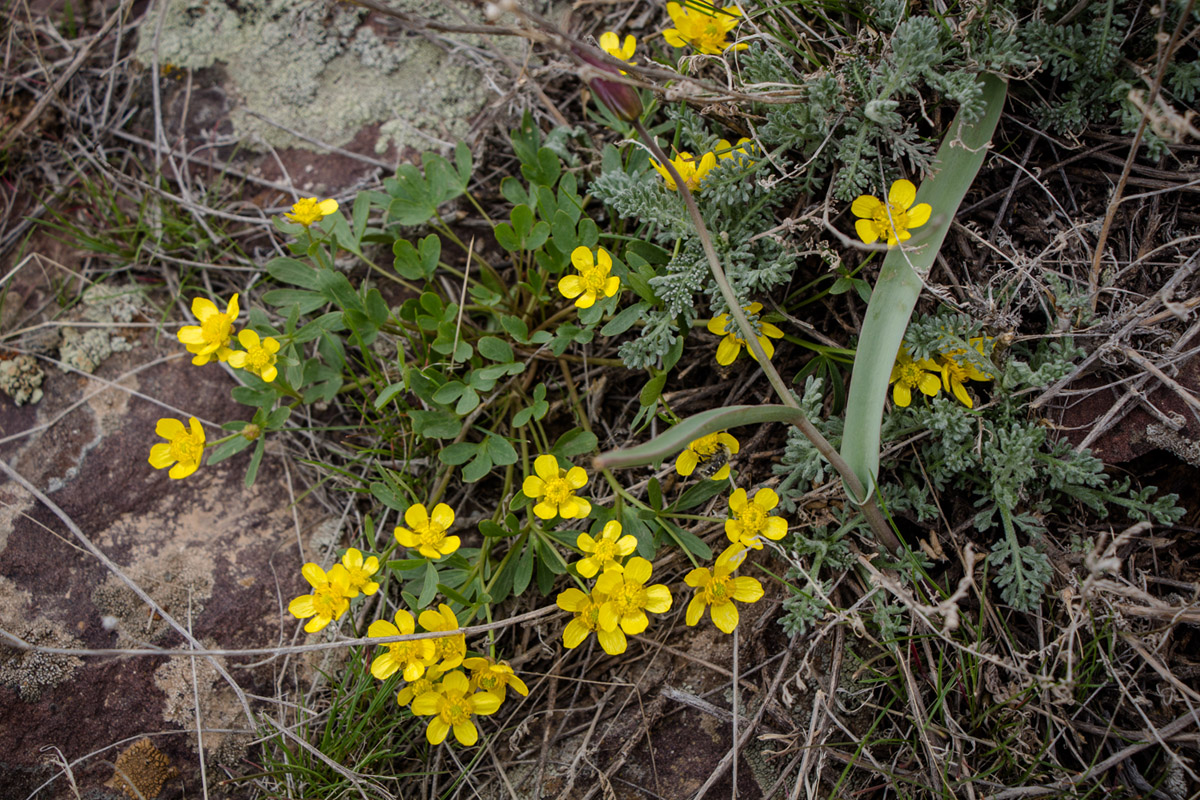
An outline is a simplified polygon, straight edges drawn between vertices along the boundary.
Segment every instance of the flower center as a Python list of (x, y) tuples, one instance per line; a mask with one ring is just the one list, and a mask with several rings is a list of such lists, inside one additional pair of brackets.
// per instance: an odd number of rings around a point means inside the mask
[(170, 452), (173, 459), (183, 463), (198, 462), (203, 450), (203, 443), (199, 441), (197, 437), (191, 434), (187, 434), (170, 442)]
[(639, 610), (646, 605), (646, 594), (642, 585), (634, 583), (624, 583), (616, 589), (610, 599), (616, 605), (618, 616), (623, 616)]
[(924, 374), (925, 370), (914, 362), (910, 362), (903, 365), (901, 369), (900, 378), (903, 382), (911, 388), (915, 388), (919, 385)]
[(597, 542), (593, 556), (602, 563), (609, 561), (616, 561), (617, 547), (615, 542), (605, 541)]
[(717, 605), (729, 602), (732, 594), (732, 590), (730, 585), (732, 581), (729, 577), (714, 577), (710, 583), (704, 588), (704, 596), (705, 602), (711, 605)]
[(201, 323), (202, 336), (207, 343), (216, 343), (223, 346), (229, 343), (232, 324), (225, 314), (215, 313)]
[(427, 693), (433, 690), (433, 681), (427, 678), (422, 678), (410, 685), (414, 695), (414, 697)]
[(738, 515), (747, 534), (752, 534), (759, 532), (765, 524), (768, 516), (768, 513), (756, 504), (751, 503)]
[(449, 692), (443, 700), (440, 715), (443, 721), (453, 727), (468, 722), (471, 715), (470, 705), (465, 700), (464, 695), (458, 692)]
[(352, 586), (361, 587), (370, 582), (370, 575), (362, 568), (347, 568), (350, 578), (349, 582)]
[(906, 211), (900, 209), (893, 205), (880, 203), (873, 216), (873, 221), (878, 232), (883, 236), (894, 230), (897, 235), (906, 232), (908, 228), (908, 216)]
[(419, 642), (399, 642), (397, 643), (391, 643), (387, 645), (393, 659), (405, 664), (419, 660)]
[(496, 674), (489, 672), (480, 676), (478, 680), (478, 685), (485, 690), (493, 690), (497, 688), (501, 685), (501, 680)]
[(702, 458), (706, 458), (710, 457), (717, 452), (721, 445), (718, 438), (719, 434), (710, 434), (696, 441), (691, 445), (691, 449)]
[(428, 546), (436, 549), (444, 542), (445, 534), (445, 528), (431, 521), (418, 535), (420, 546)]
[(586, 290), (595, 293), (602, 293), (604, 289), (608, 277), (605, 271), (597, 267), (594, 267), (581, 272), (581, 280)]
[(263, 347), (248, 350), (247, 357), (247, 365), (254, 371), (259, 372), (263, 371), (274, 363), (276, 359), (275, 354), (269, 352)]
[(442, 637), (434, 640), (436, 655), (439, 659), (443, 659), (456, 656), (460, 652), (455, 637)]
[(953, 360), (946, 357), (943, 361), (943, 367), (949, 373), (951, 380), (961, 383), (967, 380), (966, 370)]
[(593, 602), (589, 602), (588, 606), (579, 613), (579, 619), (587, 626), (590, 631), (597, 630), (599, 623), (600, 606)]
[(335, 617), (344, 598), (338, 589), (331, 584), (328, 584), (315, 588), (313, 594), (313, 606), (316, 610), (319, 617)]
[(546, 481), (545, 488), (545, 497), (547, 502), (553, 505), (560, 505), (564, 503), (571, 497), (573, 490), (569, 483), (565, 480), (564, 473), (560, 469), (560, 476)]

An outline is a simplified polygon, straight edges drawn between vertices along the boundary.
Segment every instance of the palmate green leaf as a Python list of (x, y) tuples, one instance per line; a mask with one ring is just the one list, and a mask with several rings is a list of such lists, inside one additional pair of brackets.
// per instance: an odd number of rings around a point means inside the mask
[[(932, 266), (963, 199), (983, 163), (1006, 97), (1007, 83), (994, 75), (984, 75), (981, 79), (986, 113), (972, 124), (965, 123), (961, 109), (940, 145), (932, 170), (933, 174), (918, 187), (916, 203), (928, 202), (934, 210), (928, 225), (916, 230), (908, 242), (888, 252), (869, 303), (853, 368), (841, 454), (870, 493), (876, 485), (879, 465), (880, 428), (890, 373), (911, 315), (923, 285), (922, 277)], [(862, 503), (868, 498), (853, 498)]]

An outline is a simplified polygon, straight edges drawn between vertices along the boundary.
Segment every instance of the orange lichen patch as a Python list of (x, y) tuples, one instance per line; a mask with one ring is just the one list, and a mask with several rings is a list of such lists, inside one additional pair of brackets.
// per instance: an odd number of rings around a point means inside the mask
[(143, 798), (150, 800), (158, 795), (166, 781), (178, 776), (178, 770), (170, 765), (168, 757), (157, 749), (149, 739), (143, 738), (132, 745), (118, 756), (115, 763), (116, 769), (113, 776), (104, 786), (122, 791), (131, 798)]

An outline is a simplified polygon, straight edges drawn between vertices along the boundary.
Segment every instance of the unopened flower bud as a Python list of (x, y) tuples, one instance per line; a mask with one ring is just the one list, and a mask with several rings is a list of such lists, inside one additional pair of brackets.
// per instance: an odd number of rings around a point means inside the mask
[[(595, 77), (587, 84), (599, 99), (606, 106), (619, 118), (627, 122), (631, 122), (639, 118), (643, 111), (643, 106), (637, 91), (633, 87), (626, 84)], [(590, 49), (583, 46), (576, 46), (573, 51), (582, 61), (600, 70), (616, 75), (620, 74), (620, 70), (600, 60)]]
[(245, 426), (241, 432), (241, 435), (246, 439), (250, 441), (254, 441), (258, 439), (261, 434), (261, 429), (257, 424), (250, 423)]

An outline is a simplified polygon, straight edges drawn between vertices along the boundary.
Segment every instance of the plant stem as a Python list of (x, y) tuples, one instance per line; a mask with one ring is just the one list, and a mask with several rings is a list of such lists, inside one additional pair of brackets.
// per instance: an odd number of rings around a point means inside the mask
[[(671, 175), (692, 219), (715, 281), (748, 347), (765, 373), (771, 385), (782, 402), (799, 413), (799, 405), (766, 354), (740, 303), (734, 294), (722, 267), (710, 235), (691, 192), (671, 161), (638, 119), (633, 122), (639, 134), (658, 160)], [(868, 493), (857, 476), (844, 459), (801, 412), (794, 423), (838, 473), (849, 490), (848, 496), (856, 503), (858, 498), (867, 498), (859, 507), (880, 544), (893, 553), (903, 550), (901, 544), (881, 513), (875, 501), (873, 492)]]

